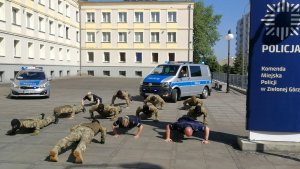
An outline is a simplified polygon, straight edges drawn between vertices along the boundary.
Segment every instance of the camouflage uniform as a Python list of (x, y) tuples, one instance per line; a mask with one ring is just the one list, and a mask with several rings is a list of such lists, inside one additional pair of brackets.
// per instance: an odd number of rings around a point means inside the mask
[(197, 112), (196, 113), (195, 108), (192, 108), (188, 110), (187, 116), (188, 116), (194, 119), (195, 120), (197, 120), (197, 117), (199, 117), (203, 115), (203, 123), (206, 125), (208, 125), (208, 119), (207, 121), (208, 114), (206, 109), (202, 106), (201, 107), (201, 112)]
[[(50, 154), (50, 160), (53, 161), (58, 161), (54, 157), (58, 155), (61, 151), (61, 150), (66, 148), (73, 144), (75, 142), (79, 141), (79, 142), (75, 150), (74, 149), (74, 154), (76, 158), (77, 159), (77, 154), (75, 153), (81, 153), (85, 152), (87, 146), (92, 140), (94, 136), (101, 132), (101, 143), (104, 144), (105, 142), (106, 135), (107, 129), (98, 123), (96, 122), (92, 122), (90, 123), (83, 123), (75, 126), (70, 129), (71, 133), (69, 135), (62, 139), (58, 141), (56, 145), (51, 149)], [(78, 162), (77, 160), (75, 161)]]
[(84, 111), (84, 107), (83, 106), (69, 105), (65, 105), (63, 106), (55, 107), (54, 110), (54, 114), (58, 115), (58, 116), (62, 114), (68, 114), (72, 117), (71, 118), (75, 116), (75, 114), (76, 114), (82, 111), (82, 112)]
[(195, 96), (191, 96), (193, 97), (186, 99), (183, 103), (184, 106), (195, 106), (199, 104), (201, 106), (203, 106), (203, 101), (200, 99), (195, 97)]
[(104, 108), (102, 112), (99, 108), (101, 104), (99, 106), (95, 105), (90, 108), (89, 111), (90, 114), (93, 119), (94, 116), (93, 112), (96, 111), (98, 112), (100, 116), (105, 118), (108, 117), (112, 117), (111, 120), (115, 120), (118, 116), (121, 111), (121, 108), (118, 106), (111, 106), (107, 104), (104, 104)]
[[(149, 103), (148, 102), (152, 103), (155, 107), (160, 108), (157, 106), (160, 106), (161, 110), (164, 106), (165, 105), (165, 101), (158, 95), (149, 95), (144, 101), (145, 104)], [(152, 98), (154, 97), (155, 99)]]
[(127, 106), (129, 106), (129, 105), (132, 100), (131, 95), (126, 91), (121, 91), (121, 94), (119, 95), (117, 94), (118, 92), (113, 95), (111, 105), (114, 105), (114, 102), (116, 98), (118, 98), (126, 101)]
[(146, 104), (149, 106), (149, 110), (148, 111), (144, 111), (143, 108), (143, 106), (139, 106), (136, 111), (136, 116), (139, 117), (140, 117), (140, 113), (143, 112), (143, 114), (141, 116), (142, 120), (143, 119), (151, 118), (154, 113), (155, 119), (153, 120), (158, 121), (159, 119), (158, 110), (155, 106), (151, 104)]

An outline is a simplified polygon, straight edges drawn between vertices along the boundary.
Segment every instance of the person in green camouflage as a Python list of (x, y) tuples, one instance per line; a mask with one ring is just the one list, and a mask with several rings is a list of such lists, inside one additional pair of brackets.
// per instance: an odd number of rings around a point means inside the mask
[(193, 118), (195, 120), (197, 120), (197, 117), (201, 117), (203, 114), (203, 123), (206, 125), (208, 125), (208, 119), (207, 121), (208, 115), (207, 110), (202, 106), (201, 105), (197, 105), (197, 106), (194, 107), (196, 108), (192, 108), (188, 110), (187, 116)]
[(71, 120), (72, 119), (73, 119), (75, 115), (76, 114), (80, 112), (85, 112), (85, 110), (84, 106), (69, 105), (65, 105), (63, 106), (55, 107), (54, 110), (54, 114), (57, 114), (59, 116), (65, 114), (69, 115)]
[[(136, 116), (141, 118), (142, 119), (147, 119), (152, 117), (154, 113), (154, 121), (159, 121), (158, 109), (153, 105), (154, 104), (149, 103), (142, 106), (139, 106), (136, 111)], [(142, 113), (142, 114), (139, 113), (143, 112)]]
[(118, 106), (111, 106), (107, 104), (104, 104), (100, 103), (102, 104), (92, 106), (89, 110), (89, 111), (91, 118), (94, 118), (94, 114), (93, 113), (94, 111), (98, 112), (102, 119), (103, 118), (111, 117), (111, 120), (115, 120), (121, 112), (122, 111), (120, 107)]
[(185, 100), (184, 99), (183, 106), (187, 108), (189, 106), (190, 107), (198, 105), (203, 106), (203, 101), (195, 96), (192, 96), (192, 97)]
[(145, 105), (146, 104), (150, 102), (151, 103), (156, 107), (160, 109), (162, 109), (164, 107), (165, 103), (165, 101), (158, 95), (149, 95), (144, 101)]
[(129, 107), (129, 105), (132, 100), (132, 98), (130, 94), (126, 91), (123, 91), (119, 90), (113, 95), (111, 105), (114, 105), (115, 99), (118, 98), (126, 101), (127, 107)]
[(89, 123), (82, 123), (71, 128), (70, 131), (71, 132), (69, 135), (62, 139), (57, 142), (54, 147), (50, 150), (49, 155), (50, 161), (58, 162), (58, 155), (61, 151), (61, 150), (66, 148), (73, 144), (74, 142), (78, 142), (78, 144), (76, 148), (73, 153), (73, 154), (75, 158), (75, 163), (83, 163), (82, 153), (85, 152), (87, 146), (92, 140), (100, 131), (101, 135), (101, 139), (100, 143), (103, 144), (105, 143), (105, 140), (107, 129), (101, 125), (99, 121), (95, 119), (93, 119), (93, 121)]
[(32, 129), (34, 130), (32, 134), (33, 135), (38, 135), (41, 128), (43, 128), (47, 126), (52, 123), (58, 124), (58, 116), (56, 115), (52, 115), (45, 118), (44, 119), (45, 114), (43, 112), (40, 117), (25, 119), (13, 119), (11, 122), (12, 129), (7, 132), (7, 135), (15, 135), (20, 130), (28, 129)]

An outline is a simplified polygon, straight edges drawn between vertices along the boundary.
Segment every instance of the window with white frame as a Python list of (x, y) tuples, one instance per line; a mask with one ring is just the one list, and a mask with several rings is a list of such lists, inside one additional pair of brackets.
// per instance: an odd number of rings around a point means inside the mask
[(4, 3), (0, 2), (0, 20), (4, 21), (5, 19), (5, 10)]
[(158, 53), (152, 53), (152, 63), (158, 63)]
[(143, 12), (135, 12), (135, 22), (139, 23), (143, 23)]
[(85, 41), (90, 42), (95, 42), (95, 32), (87, 32), (87, 40)]
[(142, 63), (142, 53), (141, 52), (137, 52), (136, 55), (136, 62), (138, 63)]
[(19, 9), (18, 9), (14, 7), (12, 7), (12, 24), (19, 25), (20, 25), (20, 13)]
[(42, 5), (45, 5), (45, 0), (38, 0), (38, 3)]
[(14, 47), (13, 51), (14, 53), (14, 57), (19, 58), (21, 57), (21, 45), (19, 40), (14, 40), (14, 46), (12, 47)]
[(124, 52), (120, 52), (119, 58), (119, 62), (125, 63), (126, 61), (126, 53)]
[(107, 42), (107, 43), (111, 42), (111, 33), (109, 32), (102, 32), (102, 42)]
[(50, 9), (54, 9), (54, 5), (53, 0), (49, 0), (49, 7)]
[(55, 29), (54, 22), (50, 20), (49, 21), (49, 34), (54, 35), (55, 33)]
[(28, 42), (28, 58), (34, 58), (34, 44), (32, 42)]
[(143, 42), (143, 32), (135, 32), (134, 42), (141, 43)]
[(105, 23), (110, 23), (111, 21), (111, 13), (109, 12), (102, 12), (102, 22)]
[(38, 23), (38, 27), (40, 32), (45, 32), (45, 19), (43, 17), (39, 17)]
[(33, 29), (34, 24), (33, 21), (33, 14), (32, 14), (28, 12), (26, 14), (26, 27), (29, 28)]
[(66, 26), (65, 29), (65, 33), (66, 37), (65, 35), (66, 39), (70, 39), (69, 34), (69, 27)]
[(65, 9), (66, 7), (66, 16), (69, 17), (70, 17), (70, 8), (68, 4), (67, 3)]
[(110, 62), (110, 53), (108, 52), (104, 52), (103, 61), (103, 62), (108, 63)]
[(155, 43), (159, 43), (159, 32), (151, 32), (151, 42)]
[(168, 54), (169, 56), (169, 61), (175, 61), (175, 53), (170, 53)]
[(71, 60), (70, 55), (70, 49), (67, 49), (66, 54), (66, 60), (69, 61)]
[(89, 62), (94, 62), (94, 52), (88, 52), (88, 59), (87, 57), (88, 61)]
[(76, 11), (76, 21), (79, 22), (79, 11)]
[(76, 41), (79, 42), (80, 40), (79, 35), (79, 31), (76, 31)]
[(87, 12), (86, 16), (87, 18), (86, 17), (86, 22), (94, 23), (95, 21), (95, 13), (93, 12)]
[(40, 59), (45, 59), (45, 45), (41, 44), (40, 45), (40, 50), (39, 55), (40, 53)]
[(176, 32), (168, 32), (168, 42), (175, 43), (176, 41)]
[(158, 12), (151, 12), (151, 22), (156, 22), (156, 23), (160, 22), (160, 13)]
[(118, 35), (118, 42), (122, 42), (123, 43), (127, 42), (127, 32), (119, 32)]
[(54, 60), (55, 58), (55, 50), (53, 46), (50, 46), (50, 60)]
[(177, 20), (177, 13), (175, 12), (168, 12), (168, 22), (176, 22)]
[(58, 54), (60, 62), (61, 61), (63, 60), (63, 52), (62, 48), (59, 48)]
[(62, 24), (58, 24), (58, 29), (59, 37), (63, 37), (63, 28)]
[(58, 12), (62, 14), (63, 12), (63, 4), (61, 0), (58, 0)]
[(118, 19), (119, 17), (118, 22), (125, 23), (127, 22), (127, 13), (125, 12), (119, 12), (119, 14), (118, 12), (119, 16)]
[(4, 37), (0, 37), (0, 57), (6, 56), (5, 55), (5, 42)]

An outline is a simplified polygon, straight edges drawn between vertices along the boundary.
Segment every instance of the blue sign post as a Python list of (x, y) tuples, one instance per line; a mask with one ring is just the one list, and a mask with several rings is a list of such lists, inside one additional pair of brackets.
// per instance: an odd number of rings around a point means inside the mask
[(249, 77), (247, 105), (247, 130), (254, 131), (279, 132), (291, 132), (300, 133), (300, 0), (251, 0), (250, 27), (249, 70)]

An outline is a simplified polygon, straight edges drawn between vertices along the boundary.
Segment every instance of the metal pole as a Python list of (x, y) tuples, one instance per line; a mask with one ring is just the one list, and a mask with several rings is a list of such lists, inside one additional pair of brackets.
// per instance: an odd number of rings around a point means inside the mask
[(230, 60), (229, 61), (230, 57), (230, 40), (228, 40), (228, 60), (227, 64), (228, 62), (227, 66), (228, 64), (227, 69), (227, 84), (226, 93), (229, 93), (230, 89), (229, 88), (229, 78), (230, 64), (229, 66)]
[(191, 4), (189, 4), (188, 7), (188, 62), (190, 62), (190, 18), (191, 8)]
[(79, 58), (80, 56), (79, 61), (80, 62), (79, 65), (80, 63), (79, 68), (79, 74), (81, 77), (82, 73), (82, 56), (81, 52), (82, 54), (81, 47), (82, 49), (82, 45), (81, 42), (82, 44), (81, 39), (81, 3), (79, 0), (79, 48), (80, 46), (79, 53)]

